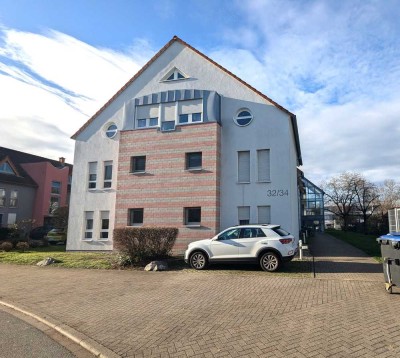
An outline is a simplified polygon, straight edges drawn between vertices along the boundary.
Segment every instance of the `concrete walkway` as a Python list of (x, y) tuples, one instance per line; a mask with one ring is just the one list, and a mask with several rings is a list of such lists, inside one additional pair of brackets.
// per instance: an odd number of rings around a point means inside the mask
[(315, 241), (314, 250), (317, 255), (317, 279), (284, 277), (259, 271), (244, 273), (226, 273), (213, 269), (203, 272), (178, 271), (162, 272), (87, 270), (7, 265), (0, 264), (0, 299), (37, 314), (97, 349), (104, 357), (186, 357), (283, 357), (287, 358), (310, 357), (400, 357), (400, 295), (386, 293), (382, 274), (378, 272), (380, 266), (358, 252), (349, 253), (351, 249), (327, 236), (318, 236)]
[(366, 255), (365, 253), (351, 245), (328, 234), (317, 233), (312, 240), (311, 251), (315, 258), (315, 278), (322, 279), (354, 280), (383, 282), (384, 278), (382, 265), (372, 258)]

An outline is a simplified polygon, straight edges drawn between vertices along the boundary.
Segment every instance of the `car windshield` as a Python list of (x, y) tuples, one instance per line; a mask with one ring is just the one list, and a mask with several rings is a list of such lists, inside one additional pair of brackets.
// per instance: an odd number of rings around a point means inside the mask
[(271, 229), (276, 232), (278, 235), (282, 236), (286, 236), (290, 235), (290, 233), (279, 227)]

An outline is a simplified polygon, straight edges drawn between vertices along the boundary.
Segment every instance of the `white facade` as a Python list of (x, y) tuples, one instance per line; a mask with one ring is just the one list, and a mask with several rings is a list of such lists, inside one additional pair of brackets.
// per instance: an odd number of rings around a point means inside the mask
[[(121, 131), (140, 131), (134, 118), (137, 113), (137, 99), (154, 94), (169, 91), (195, 90), (216, 92), (220, 101), (218, 109), (213, 103), (213, 111), (218, 110), (217, 118), (209, 117), (209, 121), (217, 121), (220, 126), (219, 188), (209, 188), (218, 191), (219, 213), (219, 227), (212, 228), (217, 231), (239, 223), (239, 213), (249, 212), (249, 223), (258, 223), (258, 216), (269, 215), (272, 223), (281, 225), (297, 237), (299, 230), (298, 193), (296, 167), (301, 164), (301, 157), (295, 116), (246, 84), (179, 39), (174, 38), (118, 93), (72, 137), (76, 140), (69, 223), (67, 250), (111, 250), (116, 210), (116, 196), (119, 161), (125, 154), (121, 154), (119, 143)], [(238, 151), (249, 151), (250, 163), (250, 179), (248, 183), (238, 183)], [(248, 110), (254, 118), (248, 126), (238, 126), (233, 119), (240, 110)], [(269, 178), (258, 181), (258, 158), (269, 158)], [(178, 116), (181, 104), (178, 100), (159, 104), (159, 122), (169, 104), (175, 111), (175, 119), (179, 127)], [(111, 188), (104, 188), (104, 162), (112, 161), (113, 168)], [(95, 189), (88, 189), (89, 171), (89, 163), (97, 162), (97, 181)], [(109, 237), (101, 239), (99, 235), (102, 224), (101, 216), (109, 212)], [(85, 240), (87, 213), (93, 213), (93, 237)], [(175, 68), (188, 78), (183, 79), (163, 81)], [(111, 123), (118, 127), (118, 133), (112, 140), (105, 135), (105, 130)], [(206, 122), (207, 100), (203, 99), (203, 121)]]

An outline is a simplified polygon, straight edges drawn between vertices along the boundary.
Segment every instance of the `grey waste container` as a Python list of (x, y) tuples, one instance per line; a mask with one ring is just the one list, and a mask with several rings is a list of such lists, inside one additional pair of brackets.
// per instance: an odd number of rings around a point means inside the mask
[(396, 233), (380, 236), (377, 240), (380, 245), (383, 262), (383, 268), (385, 279), (385, 286), (387, 292), (392, 293), (392, 286), (400, 286), (400, 233)]

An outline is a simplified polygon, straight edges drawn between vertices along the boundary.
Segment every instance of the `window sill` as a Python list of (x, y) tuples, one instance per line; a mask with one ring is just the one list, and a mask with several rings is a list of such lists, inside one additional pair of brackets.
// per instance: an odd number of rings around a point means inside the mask
[(145, 171), (136, 171), (134, 172), (129, 172), (129, 174), (136, 175), (140, 175), (138, 176), (143, 175), (147, 174), (147, 172)]
[(102, 242), (106, 242), (111, 240), (109, 239), (98, 239), (97, 241)]
[(185, 169), (186, 171), (191, 172), (199, 172), (203, 171), (203, 168), (201, 167), (197, 168), (189, 168)]
[(259, 180), (261, 181), (257, 181), (257, 183), (271, 183), (271, 180)]
[(93, 242), (93, 239), (83, 239), (80, 241), (87, 242)]
[(190, 228), (199, 228), (202, 226), (199, 224), (185, 224), (185, 227)]
[(235, 182), (238, 184), (251, 184), (250, 180), (249, 182)]
[(192, 121), (183, 123), (179, 123), (178, 121), (177, 125), (182, 126), (194, 124), (204, 123), (204, 121), (202, 120), (200, 121), (194, 121), (194, 122)]

